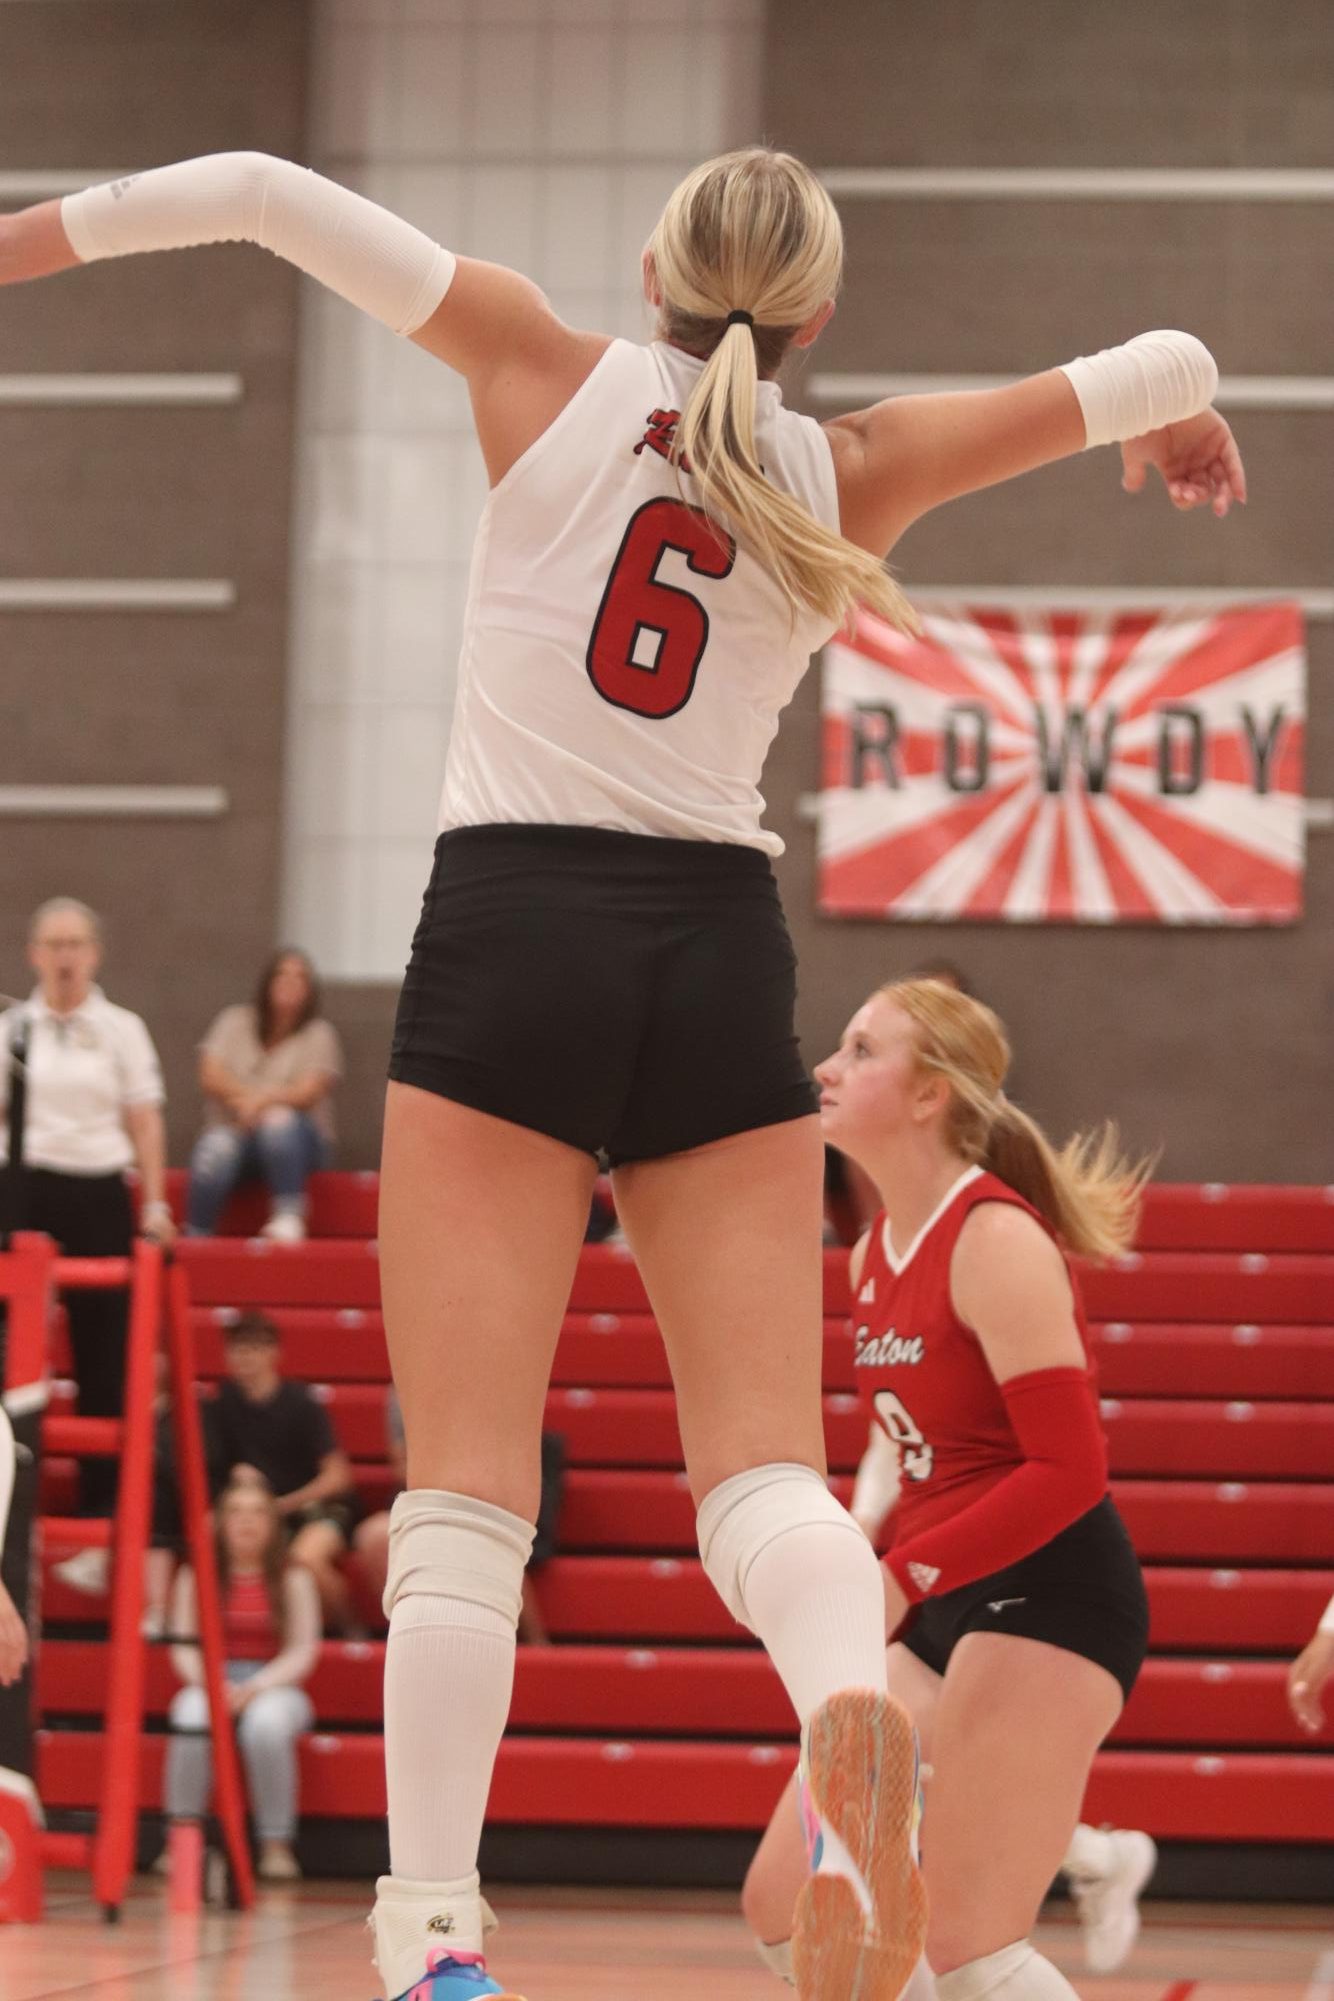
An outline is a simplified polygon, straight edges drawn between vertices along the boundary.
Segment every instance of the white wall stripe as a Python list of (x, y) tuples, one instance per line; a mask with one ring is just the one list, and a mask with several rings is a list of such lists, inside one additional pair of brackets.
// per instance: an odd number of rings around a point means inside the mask
[(1042, 199), (1246, 201), (1326, 201), (1334, 199), (1334, 171), (1323, 169), (1181, 169), (839, 168), (820, 169), (820, 176), (831, 195), (854, 199)]
[(61, 169), (49, 168), (20, 171), (0, 171), (0, 201), (26, 204), (78, 191), (84, 187), (118, 179), (131, 170), (100, 168), (78, 169)]
[[(899, 395), (954, 393), (999, 388), (1018, 379), (1015, 374), (964, 374), (848, 372), (826, 371), (811, 375), (806, 391), (814, 402), (833, 407), (850, 407)], [(1215, 401), (1220, 407), (1304, 411), (1334, 411), (1334, 376), (1259, 376), (1222, 376)]]
[[(850, 168), (828, 167), (818, 171), (830, 194), (851, 199), (1051, 199), (1323, 202), (1334, 198), (1334, 169), (1174, 169)], [(134, 169), (97, 167), (82, 169), (41, 169), (0, 171), (0, 200), (25, 203), (73, 192), (90, 185), (116, 180)], [(545, 164), (545, 156), (533, 152), (480, 149), (470, 154), (431, 153), (431, 166), (482, 165), (490, 158), (510, 164)], [(360, 161), (366, 156), (334, 147), (324, 151), (321, 164)], [(604, 155), (562, 154), (562, 165), (606, 166)], [(637, 165), (679, 166), (676, 155), (636, 154)]]
[(236, 587), (230, 580), (152, 579), (42, 579), (0, 578), (0, 610), (105, 611), (151, 610), (228, 610), (236, 603)]
[(906, 584), (916, 605), (979, 607), (1022, 610), (1084, 610), (1113, 613), (1129, 610), (1177, 609), (1211, 611), (1239, 605), (1297, 601), (1309, 620), (1334, 620), (1334, 590), (1309, 589), (1277, 583), (1263, 588), (1187, 587), (1160, 585), (1104, 587), (1073, 582), (1055, 585), (1023, 586), (980, 583), (930, 583), (909, 579)]
[(226, 814), (229, 804), (227, 790), (217, 786), (89, 785), (0, 785), (0, 817), (136, 817), (213, 818)]
[(98, 373), (68, 373), (0, 374), (0, 405), (72, 406), (77, 405), (210, 405), (239, 403), (245, 390), (240, 374), (175, 372), (134, 374)]

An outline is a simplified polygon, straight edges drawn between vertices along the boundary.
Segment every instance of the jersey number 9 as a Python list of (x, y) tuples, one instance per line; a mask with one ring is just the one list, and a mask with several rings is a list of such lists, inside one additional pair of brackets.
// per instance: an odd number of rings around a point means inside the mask
[(732, 539), (722, 536), (701, 510), (661, 496), (645, 503), (632, 515), (603, 593), (586, 656), (587, 671), (598, 693), (611, 704), (648, 718), (663, 719), (680, 711), (689, 701), (709, 636), (709, 618), (703, 603), (689, 591), (659, 579), (656, 569), (669, 548), (684, 556), (691, 573), (717, 579), (726, 578), (735, 564), (736, 550)]
[(883, 1427), (898, 1448), (901, 1471), (906, 1478), (919, 1482), (929, 1479), (933, 1468), (934, 1452), (899, 1397), (893, 1391), (883, 1390), (876, 1393), (873, 1401), (875, 1413)]

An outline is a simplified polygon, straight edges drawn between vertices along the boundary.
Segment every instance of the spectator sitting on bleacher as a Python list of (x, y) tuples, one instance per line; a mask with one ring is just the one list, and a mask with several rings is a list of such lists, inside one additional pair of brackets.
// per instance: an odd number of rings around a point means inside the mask
[[(318, 1596), (310, 1572), (287, 1557), (275, 1497), (256, 1480), (230, 1486), (220, 1501), (216, 1537), (227, 1692), (248, 1777), (251, 1806), (260, 1845), (258, 1874), (267, 1881), (292, 1881), (301, 1873), (292, 1848), (298, 1821), (296, 1740), (315, 1720), (304, 1686), (319, 1659), (320, 1619)], [(213, 1769), (201, 1648), (190, 1642), (199, 1631), (194, 1572), (186, 1567), (177, 1576), (172, 1605), (172, 1663), (184, 1684), (171, 1703), (164, 1800), (168, 1819), (201, 1819), (206, 1811)]]
[[(541, 1443), (541, 1498), (533, 1549), (523, 1580), (518, 1636), (521, 1641), (539, 1646), (549, 1643), (534, 1577), (553, 1553), (564, 1482), (564, 1445), (561, 1436), (543, 1431)], [(382, 1601), (388, 1575), (390, 1513), (387, 1508), (365, 1518), (355, 1532), (354, 1545), (368, 1589), (378, 1606)], [(396, 1481), (395, 1494), (406, 1486), (406, 1444), (401, 1408), (396, 1391), (390, 1386), (386, 1406), (386, 1453)]]
[(204, 1406), (205, 1437), (214, 1492), (231, 1480), (240, 1468), (253, 1468), (268, 1483), (290, 1542), (290, 1557), (313, 1574), (327, 1625), (336, 1632), (346, 1628), (350, 1602), (340, 1563), (349, 1546), (359, 1510), (349, 1460), (336, 1441), (327, 1411), (306, 1385), (282, 1379), (278, 1327), (262, 1313), (246, 1313), (224, 1331), (226, 1378), (215, 1399)]
[(299, 1241), (306, 1235), (307, 1185), (311, 1173), (328, 1165), (335, 1140), (330, 1093), (342, 1071), (341, 1047), (334, 1027), (320, 1016), (319, 989), (312, 964), (302, 951), (283, 949), (266, 966), (253, 1003), (229, 1006), (215, 1019), (200, 1047), (200, 1082), (205, 1095), (205, 1127), (192, 1152), (187, 1226), (191, 1235), (213, 1235), (230, 1193), (241, 1179), (259, 1177), (268, 1184), (273, 1208), (261, 1234), (282, 1241)]

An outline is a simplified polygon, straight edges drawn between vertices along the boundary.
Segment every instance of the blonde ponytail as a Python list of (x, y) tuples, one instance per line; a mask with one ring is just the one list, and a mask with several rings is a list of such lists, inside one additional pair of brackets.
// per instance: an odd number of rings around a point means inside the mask
[(1154, 1159), (1133, 1160), (1122, 1152), (1116, 1128), (1111, 1123), (1074, 1137), (1058, 1152), (1035, 1121), (1006, 1098), (1001, 1087), (1010, 1059), (1008, 1039), (997, 1015), (983, 1004), (935, 980), (908, 980), (890, 984), (880, 991), (913, 1019), (919, 1066), (943, 1077), (951, 1089), (946, 1125), (951, 1142), (965, 1158), (984, 1167), (1036, 1208), (1071, 1253), (1104, 1262), (1125, 1252), (1135, 1239), (1144, 1189), (1153, 1171)]
[[(705, 514), (761, 562), (786, 596), (794, 616), (810, 615), (839, 630), (862, 603), (899, 628), (916, 631), (919, 623), (904, 594), (880, 562), (819, 522), (804, 506), (764, 478), (755, 444), (755, 409), (760, 372), (775, 373), (795, 333), (839, 290), (843, 238), (836, 210), (818, 179), (792, 156), (757, 147), (723, 156), (697, 169), (674, 191), (648, 245), (662, 291), (662, 331), (682, 347), (708, 357), (678, 425), (672, 458), (693, 475)], [(755, 324), (728, 315), (745, 312)]]
[(1117, 1129), (1111, 1122), (1071, 1138), (1058, 1153), (1037, 1123), (1008, 1100), (1002, 1098), (981, 1156), (981, 1164), (1034, 1206), (1071, 1252), (1103, 1263), (1124, 1253), (1135, 1241), (1144, 1189), (1154, 1169), (1151, 1158), (1133, 1162), (1122, 1154)]

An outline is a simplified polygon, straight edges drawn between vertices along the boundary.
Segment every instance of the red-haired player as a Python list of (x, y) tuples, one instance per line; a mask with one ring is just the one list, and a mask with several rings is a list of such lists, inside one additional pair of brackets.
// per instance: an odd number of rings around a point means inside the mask
[[(871, 1174), (885, 1207), (851, 1257), (859, 1392), (898, 1454), (902, 1485), (886, 1569), (887, 1631), (904, 1635), (889, 1650), (890, 1689), (913, 1713), (931, 1769), (921, 1858), (930, 1911), (926, 1952), (905, 1993), (914, 2001), (1056, 2001), (1075, 1992), (1028, 1939), (1044, 1894), (1070, 1849), (1093, 1756), (1119, 1714), (1145, 1655), (1149, 1614), (1138, 1563), (1107, 1489), (1107, 1463), (1083, 1312), (1067, 1255), (1113, 1256), (1131, 1240), (1145, 1171), (1119, 1160), (1109, 1136), (1074, 1141), (1059, 1154), (1001, 1090), (1010, 1050), (992, 1010), (939, 982), (912, 979), (880, 990), (854, 1017), (836, 1054), (818, 1068), (824, 1136)], [(797, 1814), (786, 1800), (775, 1815), (746, 1881), (746, 1914), (777, 1970), (805, 1869)]]

